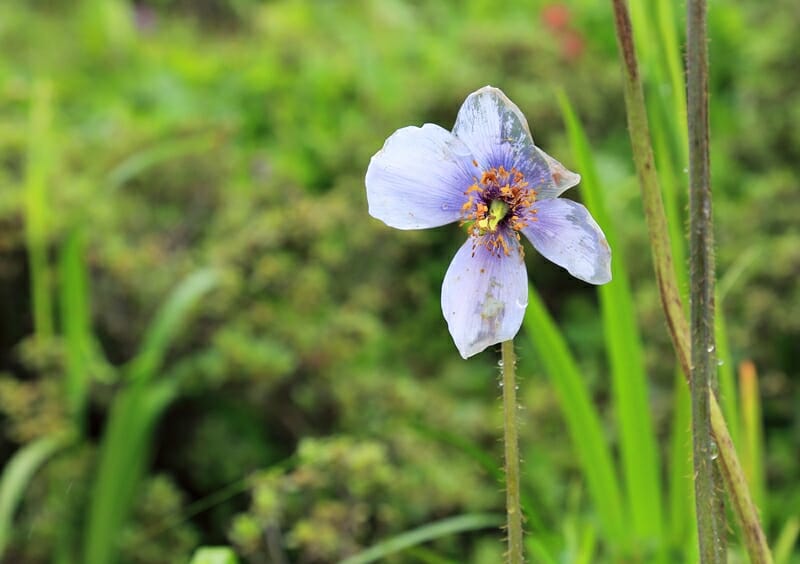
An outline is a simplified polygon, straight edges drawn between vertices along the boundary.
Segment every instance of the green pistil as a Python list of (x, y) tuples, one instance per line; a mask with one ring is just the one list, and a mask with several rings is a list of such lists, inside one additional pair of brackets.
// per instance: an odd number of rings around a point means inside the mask
[(489, 209), (489, 215), (485, 218), (478, 221), (478, 225), (482, 231), (494, 232), (497, 228), (498, 224), (506, 217), (510, 208), (504, 201), (495, 199), (491, 203)]
[(502, 200), (493, 200), (490, 205), (489, 227), (490, 231), (494, 231), (499, 223), (507, 214), (509, 210), (509, 206)]

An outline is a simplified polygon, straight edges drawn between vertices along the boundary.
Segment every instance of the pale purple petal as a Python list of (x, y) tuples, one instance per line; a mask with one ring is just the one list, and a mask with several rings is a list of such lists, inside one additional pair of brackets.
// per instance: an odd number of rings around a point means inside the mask
[(603, 284), (611, 280), (610, 262), (612, 253), (600, 228), (583, 205), (564, 199), (551, 199), (535, 203), (535, 220), (522, 230), (536, 249), (546, 258), (564, 268), (575, 277), (592, 284)]
[(496, 256), (483, 245), (475, 245), (475, 239), (470, 237), (455, 255), (445, 276), (442, 288), (442, 310), (452, 337), (462, 357), (467, 358), (481, 352), (487, 347), (514, 338), (521, 325), (528, 300), (527, 276), (521, 248), (513, 235), (507, 234), (510, 255)]
[(459, 111), (454, 128), (453, 133), (467, 145), (481, 168), (485, 170), (495, 167), (503, 166), (507, 169), (515, 168), (522, 172), (531, 189), (539, 191), (552, 189), (553, 180), (547, 161), (534, 144), (527, 121), (517, 106), (500, 90), (490, 86), (486, 86), (468, 96)]
[(572, 172), (567, 169), (558, 161), (537, 147), (537, 149), (547, 162), (553, 182), (537, 190), (537, 199), (543, 200), (556, 198), (568, 189), (576, 185), (580, 182), (581, 178), (579, 174)]
[(475, 168), (469, 149), (451, 133), (437, 125), (426, 124), (421, 127), (408, 127), (400, 129), (387, 139), (382, 149), (372, 157), (365, 178), (370, 215), (391, 226), (400, 229), (415, 229), (435, 227), (456, 221), (461, 217), (463, 204), (467, 198), (464, 193), (472, 183)]

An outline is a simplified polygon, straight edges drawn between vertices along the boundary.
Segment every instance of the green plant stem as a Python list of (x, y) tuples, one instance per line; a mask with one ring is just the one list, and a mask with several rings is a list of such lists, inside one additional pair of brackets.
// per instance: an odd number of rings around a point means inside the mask
[(689, 238), (690, 253), (691, 359), (690, 389), (692, 409), (692, 426), (695, 499), (701, 564), (725, 562), (722, 539), (724, 527), (716, 513), (718, 504), (712, 457), (714, 447), (711, 434), (709, 396), (716, 375), (714, 321), (714, 275), (712, 205), (709, 166), (708, 88), (707, 81), (708, 71), (706, 25), (707, 6), (705, 0), (687, 0), (687, 108), (689, 151), (689, 205), (690, 215)]
[(520, 500), (519, 456), (518, 437), (518, 423), (515, 372), (516, 359), (514, 349), (513, 340), (502, 342), (502, 380), (504, 419), (504, 435), (505, 457), (507, 522), (508, 547), (507, 560), (508, 564), (521, 564), (523, 560), (523, 547), (522, 518)]
[[(663, 309), (675, 351), (684, 375), (691, 374), (689, 330), (676, 280), (666, 219), (657, 174), (655, 168), (642, 86), (636, 59), (629, 13), (625, 0), (612, 0), (614, 10), (617, 38), (623, 62), (624, 93), (634, 160), (641, 190), (656, 274)], [(744, 535), (746, 544), (751, 561), (755, 563), (772, 563), (772, 558), (760, 522), (757, 511), (753, 503), (722, 413), (715, 395), (711, 394), (709, 398), (711, 430), (717, 442), (719, 464), (722, 470), (722, 476)]]

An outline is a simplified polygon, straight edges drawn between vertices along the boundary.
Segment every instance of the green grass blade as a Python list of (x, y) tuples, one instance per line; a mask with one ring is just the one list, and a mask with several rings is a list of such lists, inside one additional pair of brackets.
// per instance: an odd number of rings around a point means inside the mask
[(755, 366), (752, 362), (748, 361), (741, 364), (739, 372), (739, 385), (741, 397), (742, 425), (741, 461), (754, 503), (759, 508), (763, 521), (767, 522), (765, 501), (766, 497), (765, 476), (763, 464), (763, 434), (761, 400), (758, 383), (758, 378)]
[(410, 547), (405, 552), (405, 554), (413, 558), (417, 562), (424, 564), (459, 564), (459, 562), (442, 556), (435, 552), (422, 546)]
[(99, 451), (99, 462), (90, 505), (88, 523), (84, 539), (84, 563), (89, 564), (103, 564), (116, 561), (116, 552), (119, 535), (129, 515), (136, 491), (146, 467), (152, 431), (159, 417), (177, 393), (177, 386), (170, 380), (152, 384), (136, 383), (119, 393), (113, 403), (105, 433)]
[(684, 180), (685, 162), (677, 165), (674, 153), (670, 151), (669, 133), (666, 128), (669, 119), (662, 115), (662, 111), (654, 112), (652, 118), (653, 128), (652, 133), (654, 152), (663, 199), (669, 237), (670, 248), (673, 257), (675, 273), (679, 290), (684, 300), (688, 299), (688, 277), (686, 239), (684, 226), (686, 221), (683, 211), (685, 207), (682, 203), (681, 195), (688, 189)]
[(605, 192), (599, 178), (586, 134), (566, 96), (560, 91), (558, 97), (577, 167), (582, 175), (581, 192), (587, 207), (603, 230), (614, 253), (612, 264), (612, 282), (598, 287), (604, 330), (604, 336), (609, 358), (614, 405), (620, 436), (620, 443), (628, 505), (634, 534), (650, 544), (659, 544), (663, 531), (663, 515), (661, 497), (660, 462), (651, 418), (643, 349), (638, 329), (632, 294), (628, 280), (624, 254), (608, 212), (604, 196)]
[(728, 295), (732, 288), (746, 280), (748, 272), (761, 250), (756, 247), (751, 247), (739, 255), (736, 260), (719, 280), (716, 293), (717, 313), (715, 325), (718, 358), (721, 363), (718, 372), (720, 387), (720, 400), (722, 409), (729, 427), (730, 434), (736, 446), (741, 447), (741, 409), (739, 405), (739, 395), (737, 391), (735, 369), (730, 350), (724, 311), (724, 307)]
[(154, 320), (148, 329), (138, 355), (131, 362), (128, 373), (131, 380), (136, 381), (147, 381), (153, 378), (155, 374), (160, 368), (167, 350), (183, 324), (191, 310), (203, 296), (217, 284), (218, 276), (213, 270), (200, 270), (190, 275), (176, 288), (163, 306), (158, 311)]
[(718, 363), (719, 399), (726, 420), (731, 437), (735, 445), (739, 445), (741, 429), (739, 401), (735, 380), (735, 373), (731, 356), (725, 319), (721, 306), (721, 300), (717, 299), (718, 306), (716, 311), (715, 326), (716, 343)]
[(540, 363), (555, 389), (566, 420), (571, 438), (596, 511), (610, 543), (617, 548), (625, 547), (629, 538), (628, 527), (619, 483), (600, 418), (593, 404), (577, 364), (568, 348), (566, 343), (535, 289), (531, 286), (529, 290), (529, 302), (524, 324), (528, 336), (536, 353), (536, 361)]
[(225, 547), (201, 547), (196, 550), (193, 556), (190, 564), (238, 564), (239, 561), (235, 553), (231, 548)]
[(48, 232), (48, 185), (53, 166), (52, 129), (53, 96), (51, 84), (43, 79), (34, 83), (31, 100), (29, 133), (25, 177), (24, 207), (26, 243), (30, 268), (31, 290), (35, 334), (44, 337), (52, 336), (54, 328), (52, 301), (50, 290), (50, 273), (47, 254)]
[(684, 376), (680, 370), (676, 369), (673, 400), (673, 419), (671, 427), (669, 458), (669, 528), (668, 538), (670, 545), (676, 551), (687, 550), (697, 552), (697, 545), (690, 540), (695, 529), (694, 496), (693, 483), (691, 479), (692, 472), (691, 432), (690, 427), (691, 407), (689, 391)]
[(340, 564), (365, 564), (378, 561), (393, 554), (399, 553), (408, 548), (443, 537), (465, 532), (501, 526), (505, 521), (505, 517), (501, 515), (489, 514), (467, 514), (459, 516), (440, 520), (400, 534), (380, 542), (360, 553), (343, 560)]
[(185, 278), (159, 310), (146, 335), (139, 353), (128, 368), (132, 384), (121, 392), (114, 400), (100, 448), (99, 462), (84, 544), (84, 561), (88, 564), (102, 564), (114, 561), (118, 536), (128, 517), (135, 493), (145, 469), (153, 428), (162, 412), (177, 394), (178, 387), (176, 379), (153, 382), (156, 373), (160, 368), (167, 350), (195, 305), (217, 282), (216, 272), (209, 270), (201, 270)]
[(146, 148), (129, 156), (112, 169), (106, 176), (106, 182), (108, 189), (115, 190), (129, 181), (146, 171), (165, 162), (188, 155), (207, 152), (217, 143), (219, 134), (206, 132), (184, 138), (167, 140)]
[(28, 444), (16, 452), (6, 464), (0, 477), (0, 560), (13, 532), (13, 520), (14, 514), (20, 503), (27, 486), (40, 467), (52, 456), (60, 450), (72, 444), (74, 437), (70, 434), (60, 434), (62, 435), (47, 436), (36, 440)]
[(791, 561), (793, 549), (797, 542), (800, 531), (800, 519), (795, 516), (787, 521), (778, 536), (775, 546), (774, 552), (775, 564), (789, 564)]
[(578, 553), (575, 560), (575, 564), (591, 564), (597, 561), (596, 554), (595, 555), (597, 538), (595, 528), (590, 524), (584, 527), (579, 546)]
[[(671, 100), (672, 108), (670, 114), (673, 118), (672, 125), (673, 138), (675, 142), (677, 164), (682, 165), (688, 163), (688, 138), (682, 133), (688, 130), (685, 92), (685, 88), (681, 31), (682, 27), (676, 20), (673, 0), (656, 0), (655, 21), (663, 46), (659, 50), (661, 66), (667, 76), (670, 87), (668, 95)], [(659, 89), (662, 93), (666, 91)]]
[(542, 564), (558, 564), (558, 560), (551, 555), (543, 542), (539, 538), (533, 537), (526, 538), (526, 547), (533, 558), (533, 561)]
[[(505, 476), (495, 457), (488, 453), (478, 445), (463, 436), (434, 428), (415, 422), (411, 422), (410, 427), (416, 430), (422, 435), (428, 438), (451, 446), (459, 450), (480, 465), (487, 474), (493, 478), (500, 484), (505, 483)], [(530, 495), (526, 491), (521, 491), (521, 504), (528, 528), (534, 531), (543, 530), (545, 527), (541, 517), (535, 509), (536, 505)]]
[(66, 364), (65, 399), (69, 412), (77, 422), (77, 426), (81, 428), (89, 387), (89, 360), (92, 352), (91, 315), (88, 296), (88, 280), (84, 259), (84, 236), (81, 227), (76, 227), (69, 233), (61, 251), (59, 263), (59, 298), (61, 326), (66, 346)]
[[(640, 59), (641, 69), (645, 76), (645, 85), (648, 103), (647, 111), (650, 122), (653, 148), (665, 209), (672, 253), (680, 292), (685, 296), (688, 288), (688, 273), (686, 259), (685, 223), (683, 197), (687, 190), (688, 152), (686, 100), (679, 26), (670, 0), (637, 0), (630, 3), (630, 9), (637, 49), (642, 55)], [(658, 37), (662, 42), (653, 42), (652, 37)]]

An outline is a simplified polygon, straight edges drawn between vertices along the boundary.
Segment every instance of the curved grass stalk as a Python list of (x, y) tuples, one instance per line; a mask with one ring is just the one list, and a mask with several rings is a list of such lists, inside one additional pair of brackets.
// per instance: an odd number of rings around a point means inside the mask
[(0, 476), (0, 558), (1, 558), (11, 538), (13, 530), (13, 517), (21, 501), (26, 488), (38, 470), (43, 466), (45, 462), (59, 451), (74, 443), (75, 437), (71, 432), (43, 437), (29, 443), (16, 452), (8, 462)]
[(502, 521), (502, 516), (491, 514), (466, 514), (437, 521), (397, 535), (376, 544), (362, 552), (344, 560), (339, 564), (366, 564), (377, 561), (423, 543), (439, 538), (463, 532), (483, 529), (498, 526)]

